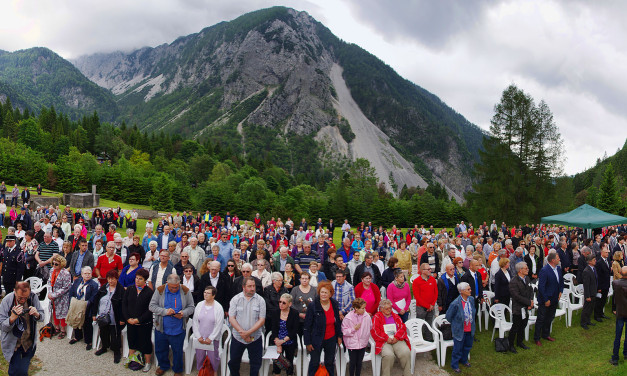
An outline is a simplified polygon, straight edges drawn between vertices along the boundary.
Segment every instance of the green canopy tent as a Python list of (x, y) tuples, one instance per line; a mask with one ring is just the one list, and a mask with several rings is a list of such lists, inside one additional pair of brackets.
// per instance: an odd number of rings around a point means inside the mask
[(585, 204), (569, 212), (541, 218), (541, 222), (547, 224), (555, 224), (578, 227), (589, 229), (599, 228), (607, 226), (627, 223), (627, 218), (602, 211), (587, 204)]

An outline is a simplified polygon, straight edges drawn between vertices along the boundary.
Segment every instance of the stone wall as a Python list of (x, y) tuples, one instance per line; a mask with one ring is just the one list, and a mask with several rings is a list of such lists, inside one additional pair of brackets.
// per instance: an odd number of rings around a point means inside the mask
[(136, 209), (132, 209), (137, 211), (138, 215), (138, 219), (154, 219), (159, 217), (159, 215), (158, 211), (154, 210)]
[(55, 207), (60, 205), (60, 198), (58, 197), (46, 197), (35, 195), (31, 195), (31, 203), (30, 205), (31, 209), (35, 209), (38, 207), (48, 207), (51, 205), (55, 206)]
[(95, 195), (96, 201), (94, 206), (94, 201), (92, 193), (63, 193), (63, 201), (64, 205), (69, 205), (75, 208), (91, 208), (95, 206), (99, 206), (99, 194)]

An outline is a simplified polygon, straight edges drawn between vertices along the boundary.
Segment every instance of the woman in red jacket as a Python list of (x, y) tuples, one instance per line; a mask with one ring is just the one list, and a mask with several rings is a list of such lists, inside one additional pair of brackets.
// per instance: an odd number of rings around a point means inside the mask
[(372, 283), (372, 275), (368, 272), (364, 272), (361, 276), (361, 282), (355, 286), (355, 297), (364, 299), (366, 302), (366, 310), (372, 317), (377, 311), (378, 307), (381, 300), (381, 294), (379, 289), (376, 285)]
[(403, 370), (403, 376), (411, 376), (411, 345), (407, 333), (407, 329), (401, 318), (392, 311), (392, 301), (385, 299), (380, 302), (379, 308), (379, 312), (374, 315), (371, 335), (375, 342), (376, 348), (375, 353), (382, 356), (381, 367), (381, 376), (389, 376), (394, 363), (395, 358), (398, 358)]

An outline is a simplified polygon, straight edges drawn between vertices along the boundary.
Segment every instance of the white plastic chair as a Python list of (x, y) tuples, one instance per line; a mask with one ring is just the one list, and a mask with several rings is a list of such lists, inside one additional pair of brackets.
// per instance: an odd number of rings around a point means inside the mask
[(446, 319), (445, 315), (438, 315), (434, 320), (432, 324), (435, 331), (439, 337), (440, 352), (439, 361), (439, 366), (444, 368), (446, 357), (446, 351), (447, 347), (453, 347), (454, 343), (453, 339), (449, 340), (445, 340), (443, 337), (443, 333), (440, 331), (440, 327), (444, 324), (450, 324)]
[[(424, 320), (415, 318), (407, 321), (405, 324), (407, 328), (407, 332), (411, 345), (411, 372), (414, 373), (415, 361), (416, 354), (428, 352), (435, 350), (438, 364), (441, 362), (439, 345), (440, 335)], [(423, 338), (422, 331), (423, 327), (425, 327), (433, 334), (433, 341), (428, 341)]]
[[(576, 285), (570, 292), (570, 298), (568, 316), (568, 321), (569, 325), (572, 325), (572, 313), (577, 310), (583, 309), (584, 298), (583, 289), (583, 285)], [(563, 294), (564, 296), (564, 291)]]
[(414, 299), (413, 298), (410, 302), (410, 317), (416, 317), (416, 300)]
[(575, 275), (571, 273), (567, 273), (563, 275), (563, 279), (564, 279), (566, 285), (568, 286), (572, 289), (574, 285), (573, 279), (575, 278)]
[[(196, 349), (205, 345), (199, 343), (197, 338), (193, 333), (189, 334), (192, 323), (191, 317), (188, 321), (186, 337), (184, 342), (183, 349), (185, 356), (185, 373), (190, 374), (191, 373), (196, 352)], [(231, 332), (227, 326), (223, 326), (223, 330), (219, 338), (218, 356), (220, 360), (220, 375), (225, 376), (226, 374), (227, 363), (228, 357), (226, 353), (226, 343), (229, 343), (231, 336)], [(227, 334), (225, 338), (225, 333)]]
[[(495, 293), (491, 291), (488, 291), (484, 290), (483, 293), (484, 298), (484, 302), (480, 307), (482, 312), (483, 312), (485, 323), (485, 329), (488, 330), (489, 328), (489, 320), (490, 316), (489, 311), (492, 304), (491, 302), (495, 295)], [(480, 320), (481, 318), (479, 316), (479, 329), (481, 332), (481, 324)]]
[[(504, 338), (505, 332), (510, 330), (513, 324), (511, 320), (511, 311), (509, 307), (501, 303), (497, 303), (490, 307), (490, 316), (495, 320), (495, 324), (493, 330), (491, 341), (493, 341), (494, 337), (495, 330), (498, 329), (499, 331), (499, 338)], [(509, 311), (510, 315), (510, 321), (507, 320), (505, 313), (505, 311)]]
[[(376, 359), (375, 352), (376, 346), (374, 341), (371, 336), (369, 340), (370, 351), (366, 351), (362, 362), (371, 362), (372, 367), (372, 376), (376, 376), (380, 373), (376, 365)], [(348, 349), (341, 347), (342, 355), (340, 358), (340, 371), (339, 376), (344, 376), (347, 374), (349, 367), (349, 358)], [(305, 372), (307, 371), (305, 368)]]
[[(235, 339), (230, 335), (227, 342), (223, 345), (227, 348), (226, 352), (225, 361), (230, 359), (230, 348), (231, 342)], [(247, 350), (245, 350), (242, 356), (241, 363), (250, 363), (250, 359)], [(262, 343), (262, 354), (264, 354), (266, 350), (265, 345), (265, 340), (266, 336), (262, 331), (261, 339)], [(230, 375), (230, 371), (227, 365), (224, 368), (225, 372), (224, 376)], [(262, 368), (260, 368), (259, 375), (262, 375)], [(262, 364), (263, 367), (263, 361)]]
[(386, 288), (387, 287), (383, 286), (380, 288), (381, 298), (382, 299), (386, 299)]
[[(304, 351), (302, 348), (302, 342), (298, 334), (296, 340), (297, 345), (297, 349), (294, 355), (293, 362), (293, 367), (295, 371), (297, 376), (300, 376), (302, 373), (302, 363), (300, 354)], [(271, 367), (273, 363), (272, 360), (263, 359), (261, 374), (267, 376)], [(271, 331), (266, 334), (265, 342), (265, 346), (266, 352), (269, 346), (274, 346), (274, 344), (269, 342), (272, 335)]]
[(45, 286), (42, 279), (34, 276), (26, 279), (25, 282), (28, 282), (31, 288), (31, 292), (35, 294), (39, 294), (43, 289)]
[[(302, 348), (305, 349), (302, 358), (302, 370), (303, 374), (307, 374), (310, 361), (310, 354), (307, 353), (305, 344), (304, 343), (304, 336), (301, 339), (302, 344)], [(336, 362), (335, 360), (336, 374), (340, 374), (341, 369), (340, 360), (341, 359), (339, 351), (339, 346), (336, 346), (335, 356)], [(320, 358), (322, 364), (324, 360), (324, 351), (322, 351)]]

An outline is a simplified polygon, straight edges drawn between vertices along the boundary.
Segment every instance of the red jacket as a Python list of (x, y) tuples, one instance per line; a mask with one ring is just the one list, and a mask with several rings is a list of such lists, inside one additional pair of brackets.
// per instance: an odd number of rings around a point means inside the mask
[[(380, 354), (383, 346), (387, 341), (389, 337), (384, 331), (385, 317), (380, 311), (373, 316), (373, 323), (371, 331), (372, 338), (374, 339), (376, 346), (375, 354)], [(407, 329), (400, 316), (392, 312), (391, 314), (397, 327), (397, 331), (394, 337), (400, 341), (405, 341), (405, 342), (411, 351), (411, 345), (407, 333)]]
[(420, 276), (414, 280), (412, 284), (413, 291), (416, 302), (416, 306), (428, 308), (436, 303), (438, 294), (437, 281), (431, 275), (427, 281), (426, 281)]

